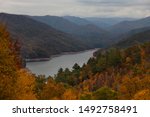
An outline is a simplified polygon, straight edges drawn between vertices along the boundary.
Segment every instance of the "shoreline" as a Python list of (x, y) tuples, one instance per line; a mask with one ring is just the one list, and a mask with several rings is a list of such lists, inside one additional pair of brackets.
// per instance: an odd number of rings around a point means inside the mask
[(29, 59), (25, 59), (26, 62), (36, 62), (49, 61), (53, 58), (58, 57), (63, 55), (67, 55), (76, 54), (87, 52), (92, 50), (96, 50), (95, 51), (101, 48), (93, 48), (95, 49), (91, 49), (77, 52), (64, 52), (60, 54), (52, 55), (51, 57), (47, 58), (41, 58)]
[(45, 61), (49, 61), (51, 59), (49, 58), (37, 58), (33, 59), (25, 59), (26, 62), (36, 62)]

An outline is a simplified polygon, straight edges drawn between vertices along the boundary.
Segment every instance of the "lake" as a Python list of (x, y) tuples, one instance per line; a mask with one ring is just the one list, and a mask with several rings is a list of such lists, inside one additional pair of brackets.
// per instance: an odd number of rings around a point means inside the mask
[(94, 50), (89, 50), (81, 52), (69, 54), (66, 54), (54, 57), (49, 60), (51, 61), (47, 61), (33, 62), (27, 62), (26, 66), (29, 70), (33, 71), (31, 72), (37, 75), (53, 76), (57, 73), (60, 68), (66, 69), (64, 68), (69, 68), (71, 70), (75, 63), (76, 63), (81, 66), (88, 61), (90, 57), (93, 57), (93, 53), (98, 49), (92, 49)]

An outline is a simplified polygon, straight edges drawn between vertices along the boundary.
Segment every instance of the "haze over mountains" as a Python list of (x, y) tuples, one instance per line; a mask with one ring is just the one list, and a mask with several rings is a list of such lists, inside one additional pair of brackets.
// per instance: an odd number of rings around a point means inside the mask
[(131, 18), (122, 18), (118, 17), (114, 18), (116, 17), (112, 18), (104, 18), (92, 17), (88, 17), (85, 19), (100, 27), (106, 29), (110, 27), (123, 21), (132, 21), (137, 19)]
[[(94, 47), (106, 47), (121, 40), (124, 40), (130, 38), (130, 36), (136, 35), (138, 33), (148, 30), (150, 25), (150, 17), (142, 18), (144, 19), (125, 18), (91, 18), (81, 18), (72, 16), (56, 17), (55, 17), (56, 19), (54, 21), (54, 16), (46, 16), (40, 17), (32, 17), (36, 20), (40, 21), (56, 28), (61, 31), (69, 33), (79, 38), (83, 37), (82, 38), (84, 41), (85, 39), (87, 44), (87, 40), (89, 41), (90, 45), (94, 44)], [(81, 32), (85, 32), (85, 33), (82, 33), (83, 35), (79, 35), (81, 34)], [(87, 31), (85, 30), (89, 30), (89, 32), (86, 32)], [(66, 20), (69, 20), (69, 23), (67, 23), (68, 21)], [(71, 24), (69, 25), (65, 26), (67, 25), (65, 24)], [(63, 20), (59, 20), (62, 19), (64, 19)], [(64, 23), (63, 21), (64, 21), (66, 22)], [(105, 25), (105, 27), (103, 27), (104, 25)], [(53, 21), (50, 20), (52, 20), (53, 18)], [(106, 25), (105, 24), (107, 24), (107, 27)]]
[[(66, 33), (68, 33), (72, 35), (76, 38), (78, 38), (83, 41), (91, 47), (102, 47), (106, 41), (104, 41), (104, 39), (106, 40), (106, 38), (109, 32), (103, 29), (98, 27), (95, 25), (91, 23), (87, 23), (87, 21), (83, 19), (75, 17), (70, 17), (73, 19), (71, 20), (67, 20), (67, 19), (63, 17), (53, 16), (36, 16), (32, 17), (33, 19), (41, 22), (53, 27), (54, 28), (62, 31)], [(85, 23), (82, 22), (86, 21), (85, 22)]]
[(149, 27), (150, 25), (150, 17), (147, 17), (142, 19), (131, 21), (124, 21), (114, 25), (108, 29), (113, 33), (116, 34), (120, 34), (125, 33), (134, 29), (142, 28), (147, 27)]
[(93, 23), (88, 20), (83, 18), (72, 16), (63, 16), (63, 18), (68, 20), (69, 21), (79, 25), (87, 25)]
[(93, 48), (100, 48), (107, 47), (114, 44), (114, 43), (118, 43), (121, 47), (125, 45), (123, 43), (127, 44), (124, 46), (135, 44), (134, 42), (138, 40), (141, 43), (150, 40), (149, 36), (150, 30), (150, 17), (145, 18), (136, 20), (131, 18), (83, 18), (71, 16), (66, 16), (62, 17), (56, 16), (34, 16), (20, 15), (1, 13), (0, 16), (0, 23), (6, 24), (11, 35), (15, 39), (19, 39), (22, 45), (22, 54), (24, 58), (37, 58), (50, 57), (51, 55), (58, 54), (65, 52), (73, 52), (80, 51)]
[(149, 28), (147, 27), (150, 27), (150, 17), (147, 17), (145, 18), (132, 21), (123, 21), (108, 28), (108, 29), (111, 33), (110, 36), (110, 40), (114, 40), (116, 42), (121, 40), (126, 37), (128, 37), (128, 36), (136, 33), (141, 32)]

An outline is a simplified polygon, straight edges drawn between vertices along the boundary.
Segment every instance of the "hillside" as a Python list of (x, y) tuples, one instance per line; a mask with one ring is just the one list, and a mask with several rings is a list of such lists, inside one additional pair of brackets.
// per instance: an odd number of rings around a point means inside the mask
[(148, 30), (145, 29), (145, 32), (143, 28), (142, 30), (143, 30), (142, 32), (140, 28), (139, 30), (135, 30), (131, 32), (133, 33), (129, 32), (131, 33), (129, 37), (128, 35), (128, 37), (121, 40), (121, 41), (114, 45), (114, 47), (118, 47), (122, 48), (131, 46), (143, 43), (148, 42), (150, 42), (150, 29), (146, 29)]
[(27, 16), (20, 15), (16, 15), (1, 13), (0, 16), (0, 23), (1, 23), (5, 24), (14, 40), (19, 39), (19, 41), (22, 45), (22, 54), (24, 58), (37, 58), (50, 57), (50, 56), (55, 54), (59, 54), (63, 52), (72, 52), (84, 50), (89, 48), (88, 46), (84, 44), (80, 41), (70, 35), (63, 32), (57, 30), (43, 23), (36, 21), (32, 19)]
[[(89, 46), (94, 47), (92, 48), (97, 47), (101, 47), (105, 46), (110, 43), (109, 42), (106, 37), (108, 36), (109, 32), (96, 26), (97, 25), (89, 24), (83, 25), (79, 25), (73, 22), (70, 21), (72, 20), (68, 20), (62, 17), (54, 16), (36, 16), (32, 17), (33, 19), (49, 25), (50, 26), (51, 26), (56, 29), (64, 32), (67, 33), (71, 34), (73, 37), (78, 38), (82, 41)], [(73, 16), (72, 18), (74, 18)]]

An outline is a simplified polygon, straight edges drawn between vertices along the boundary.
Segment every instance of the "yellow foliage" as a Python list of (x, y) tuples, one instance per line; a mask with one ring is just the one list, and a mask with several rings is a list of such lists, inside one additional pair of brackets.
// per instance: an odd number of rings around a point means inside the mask
[(16, 72), (17, 70), (16, 65), (14, 60), (14, 56), (13, 52), (11, 48), (11, 44), (9, 35), (5, 28), (6, 27), (4, 27), (0, 25), (0, 99), (15, 99), (15, 92), (14, 92), (16, 79), (17, 75), (16, 77)]
[(144, 89), (146, 90), (142, 90), (135, 94), (133, 99), (136, 100), (150, 100), (150, 89)]
[(61, 99), (61, 97), (63, 94), (65, 90), (62, 84), (56, 83), (53, 79), (49, 79), (45, 85), (43, 89), (40, 94), (40, 99), (48, 100), (52, 100)]
[(76, 93), (77, 92), (72, 89), (67, 89), (63, 95), (62, 98), (64, 100), (74, 100), (78, 99), (78, 94)]
[(18, 75), (17, 84), (16, 82), (17, 86), (16, 93), (17, 91), (17, 96), (16, 98), (20, 100), (32, 100), (36, 99), (36, 95), (34, 94), (35, 82), (35, 77), (24, 69), (22, 69), (18, 71)]

